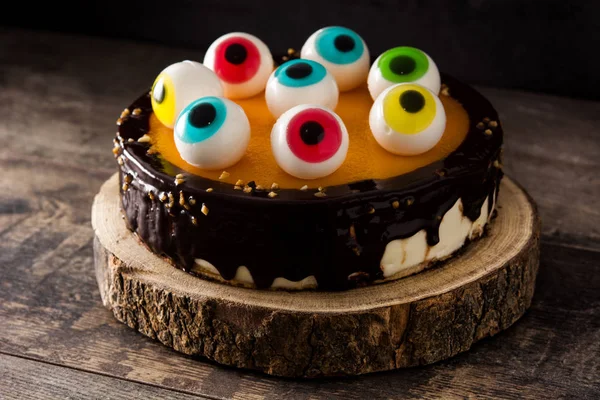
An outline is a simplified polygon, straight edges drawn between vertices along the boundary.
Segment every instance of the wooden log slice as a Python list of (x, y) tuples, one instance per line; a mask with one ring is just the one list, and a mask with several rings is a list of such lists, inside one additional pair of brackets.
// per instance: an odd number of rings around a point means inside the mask
[(459, 255), (431, 269), (396, 281), (340, 292), (292, 292), (248, 289), (197, 278), (177, 269), (142, 245), (126, 227), (121, 215), (117, 175), (103, 185), (93, 204), (92, 221), (95, 232), (95, 268), (102, 300), (118, 320), (165, 345), (185, 354), (204, 357), (226, 365), (259, 370), (272, 375), (295, 377), (353, 375), (432, 363), (466, 351), (477, 341), (507, 328), (522, 316), (531, 303), (539, 262), (539, 242), (540, 222), (534, 204), (525, 191), (506, 177), (500, 188), (498, 214), (485, 237), (472, 243)]

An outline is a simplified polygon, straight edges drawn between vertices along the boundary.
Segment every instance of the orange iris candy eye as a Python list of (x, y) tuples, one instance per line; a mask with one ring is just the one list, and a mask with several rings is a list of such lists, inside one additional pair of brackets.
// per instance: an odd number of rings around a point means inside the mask
[(273, 70), (274, 64), (272, 55), (266, 44), (256, 37), (246, 33), (237, 32), (224, 35), (213, 42), (208, 49), (203, 62), (207, 67), (214, 71), (221, 80), (223, 84), (226, 97), (236, 99), (251, 97), (261, 92), (265, 87), (270, 74)]
[(440, 140), (444, 132), (446, 124), (446, 116), (444, 108), (438, 96), (423, 86), (416, 84), (398, 84), (383, 91), (376, 99), (370, 111), (369, 122), (372, 134), (378, 143), (389, 152), (399, 155), (417, 155), (432, 149)]
[(279, 166), (290, 175), (303, 179), (313, 179), (323, 177), (335, 172), (343, 163), (347, 154), (349, 143), (349, 137), (345, 126), (340, 117), (327, 108), (313, 105), (299, 105), (288, 110), (278, 119), (271, 132), (271, 142), (273, 154)]

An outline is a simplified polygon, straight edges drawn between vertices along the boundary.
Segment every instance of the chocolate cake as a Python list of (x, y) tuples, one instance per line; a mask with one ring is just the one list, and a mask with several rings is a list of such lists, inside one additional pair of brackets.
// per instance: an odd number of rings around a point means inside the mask
[(483, 234), (494, 212), (500, 182), (503, 135), (498, 115), (489, 101), (469, 85), (440, 72), (428, 54), (408, 46), (391, 49), (372, 60), (365, 42), (353, 31), (340, 27), (327, 27), (312, 34), (299, 52), (289, 49), (284, 55), (273, 57), (265, 44), (250, 34), (232, 33), (215, 40), (202, 64), (186, 61), (164, 69), (150, 89), (127, 107), (117, 121), (118, 130), (113, 149), (120, 173), (122, 208), (128, 228), (153, 252), (171, 261), (174, 266), (200, 278), (260, 289), (316, 290), (335, 291), (401, 278), (440, 263)]

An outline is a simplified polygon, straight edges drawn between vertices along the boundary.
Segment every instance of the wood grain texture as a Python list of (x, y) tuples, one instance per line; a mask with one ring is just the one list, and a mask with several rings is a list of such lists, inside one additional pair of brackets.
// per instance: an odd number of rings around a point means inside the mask
[(506, 132), (505, 170), (524, 185), (537, 202), (543, 222), (540, 272), (531, 308), (519, 322), (492, 339), (479, 342), (470, 351), (435, 365), (344, 379), (324, 379), (313, 382), (277, 379), (255, 373), (230, 369), (180, 355), (122, 325), (102, 306), (93, 270), (90, 213), (93, 198), (104, 181), (117, 170), (111, 150), (116, 118), (129, 101), (144, 91), (158, 70), (168, 63), (190, 56), (189, 51), (127, 42), (0, 29), (0, 167), (3, 173), (0, 183), (0, 353), (21, 355), (37, 360), (137, 382), (223, 399), (392, 398), (540, 398), (599, 399), (600, 361), (600, 276), (597, 272), (600, 261), (598, 200), (600, 195), (597, 173), (599, 144), (600, 102), (587, 102), (520, 92), (482, 88), (501, 114)]
[(194, 400), (206, 399), (206, 397), (190, 395), (123, 380), (63, 367), (26, 359), (0, 354), (0, 398), (7, 400), (77, 399), (146, 400), (150, 399), (179, 400)]
[(226, 365), (259, 370), (272, 375), (292, 377), (309, 377), (355, 375), (433, 363), (467, 350), (477, 341), (506, 329), (522, 316), (531, 303), (539, 264), (539, 221), (535, 207), (526, 193), (507, 177), (502, 181), (498, 206), (499, 214), (486, 236), (470, 244), (462, 254), (447, 261), (441, 266), (396, 281), (335, 293), (305, 291), (296, 293), (239, 288), (190, 276), (148, 250), (127, 228), (122, 218), (118, 175), (114, 174), (101, 188), (92, 208), (92, 222), (96, 239), (94, 245), (96, 274), (103, 302), (122, 323), (185, 354), (203, 356)]

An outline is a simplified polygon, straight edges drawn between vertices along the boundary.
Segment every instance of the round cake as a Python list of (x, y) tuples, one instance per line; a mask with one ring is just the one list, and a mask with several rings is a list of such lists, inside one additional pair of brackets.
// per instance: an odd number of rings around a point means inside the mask
[(309, 36), (300, 53), (292, 49), (275, 58), (262, 40), (245, 33), (231, 33), (216, 40), (208, 49), (203, 62), (184, 61), (164, 68), (151, 87), (120, 114), (114, 148), (120, 174), (122, 208), (128, 228), (153, 252), (171, 261), (173, 266), (204, 279), (261, 289), (336, 291), (398, 279), (440, 263), (483, 235), (494, 213), (501, 176), (502, 128), (492, 104), (473, 88), (439, 71), (429, 55), (413, 47), (397, 47), (372, 58), (364, 41), (357, 33), (342, 27), (326, 27)]

